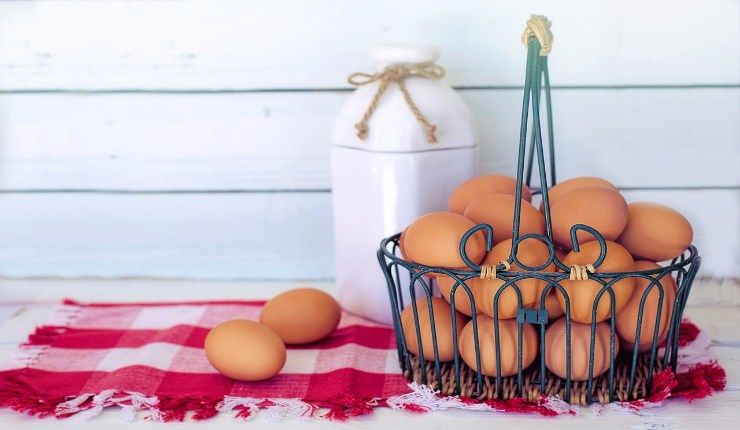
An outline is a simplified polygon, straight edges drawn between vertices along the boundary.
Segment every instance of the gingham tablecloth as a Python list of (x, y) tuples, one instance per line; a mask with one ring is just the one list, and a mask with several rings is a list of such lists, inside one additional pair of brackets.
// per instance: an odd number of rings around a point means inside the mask
[[(205, 419), (220, 413), (232, 413), (238, 418), (249, 418), (259, 413), (281, 416), (322, 417), (340, 420), (369, 413), (380, 406), (417, 412), (454, 408), (501, 411), (533, 412), (545, 415), (574, 414), (578, 411), (556, 398), (545, 398), (534, 404), (495, 402), (478, 403), (467, 399), (438, 396), (426, 387), (409, 385), (400, 372), (392, 328), (344, 313), (337, 330), (325, 340), (309, 345), (289, 347), (285, 366), (279, 375), (262, 382), (236, 382), (217, 373), (204, 356), (203, 343), (210, 328), (226, 320), (238, 318), (257, 319), (264, 301), (172, 303), (88, 304), (66, 301), (57, 310), (49, 324), (37, 328), (15, 357), (0, 367), (0, 406), (37, 416), (66, 417), (77, 414), (92, 418), (108, 407), (118, 407), (125, 419), (133, 420), (136, 416), (159, 420)], [(658, 404), (675, 390), (676, 380), (671, 373), (664, 384), (654, 384), (662, 391), (648, 402), (625, 405), (630, 409)], [(704, 360), (707, 346), (701, 344), (685, 357)], [(702, 343), (701, 333), (695, 331), (696, 344)], [(690, 377), (683, 376), (684, 385), (693, 383)]]

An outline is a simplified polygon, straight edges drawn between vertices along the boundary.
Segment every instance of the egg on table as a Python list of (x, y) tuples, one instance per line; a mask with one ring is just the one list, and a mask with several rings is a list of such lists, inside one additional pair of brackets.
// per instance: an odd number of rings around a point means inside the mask
[(340, 306), (332, 296), (321, 290), (310, 288), (300, 288), (284, 292), (276, 296), (265, 304), (260, 315), (260, 321), (272, 329), (287, 344), (303, 344), (317, 341), (323, 339), (335, 330), (339, 322), (341, 314)]
[[(515, 206), (515, 197), (508, 194), (488, 194), (477, 198), (468, 205), (464, 212), (464, 216), (477, 224), (483, 223), (488, 224), (494, 229), (493, 242), (496, 244), (512, 238)], [(543, 215), (527, 201), (521, 200), (519, 235), (532, 234), (545, 234), (545, 220)]]
[(274, 331), (265, 325), (255, 321), (247, 320), (229, 320), (212, 328), (206, 337), (204, 345), (206, 357), (216, 370), (228, 377), (243, 381), (257, 381), (270, 378), (278, 374), (285, 364), (286, 358), (286, 349), (284, 343)]
[[(404, 255), (410, 260), (419, 264), (454, 269), (468, 269), (460, 254), (460, 242), (463, 236), (467, 231), (475, 226), (474, 222), (457, 213), (440, 211), (423, 215), (406, 228), (403, 243)], [(468, 258), (477, 265), (484, 257), (486, 252), (485, 241), (485, 235), (481, 230), (469, 238), (465, 248)]]
[[(432, 313), (434, 320), (434, 329), (432, 329), (432, 322), (430, 316), (429, 307), (426, 297), (421, 297), (416, 302), (418, 321), (418, 325), (420, 332), (424, 359), (429, 360), (435, 360), (434, 354), (433, 333), (436, 334), (439, 362), (453, 361), (456, 347), (453, 337), (451, 310), (450, 305), (443, 299), (436, 297), (431, 297)], [(401, 313), (400, 318), (407, 350), (418, 355), (419, 350), (416, 321), (414, 317), (413, 304), (409, 304)], [(456, 330), (458, 337), (466, 321), (462, 314), (455, 312)]]
[(648, 202), (636, 202), (628, 204), (628, 220), (625, 228), (618, 240), (631, 253), (637, 257), (653, 261), (663, 261), (672, 259), (682, 254), (692, 242), (693, 236), (693, 230), (687, 219), (679, 212), (667, 206), (661, 204)]
[[(483, 175), (469, 180), (462, 183), (454, 190), (449, 199), (448, 204), (448, 210), (459, 214), (463, 213), (468, 204), (477, 198), (487, 194), (499, 193), (515, 195), (516, 189), (516, 179), (505, 175)], [(527, 186), (523, 184), (522, 191), (522, 200), (531, 201), (531, 192)]]
[[(575, 280), (565, 279), (559, 282), (566, 292), (570, 303), (570, 314), (571, 320), (590, 325), (593, 316), (592, 312), (596, 301), (596, 297), (603, 287), (602, 283), (590, 278), (583, 280)], [(601, 265), (597, 267), (595, 273), (630, 272), (635, 270), (635, 263), (632, 257), (625, 248), (614, 242), (606, 241), (606, 256)], [(580, 252), (573, 251), (566, 256), (562, 263), (570, 267), (575, 265), (582, 266), (595, 263), (600, 253), (600, 245), (596, 240), (580, 245)], [(617, 313), (626, 305), (632, 294), (635, 287), (635, 278), (627, 277), (613, 283), (612, 288), (615, 298), (615, 312)], [(610, 317), (611, 296), (606, 290), (601, 297), (597, 306), (596, 318), (597, 322), (603, 321)], [(566, 311), (566, 302), (564, 296), (558, 293), (557, 297), (563, 310)]]
[[(514, 320), (499, 320), (499, 340), (500, 364), (497, 360), (496, 351), (496, 335), (494, 325), (494, 319), (485, 315), (479, 315), (477, 319), (478, 341), (480, 356), (481, 373), (487, 376), (495, 377), (500, 368), (501, 377), (511, 376), (518, 372), (518, 351), (519, 347), (518, 330), (518, 323)], [(460, 355), (466, 364), (475, 371), (478, 363), (475, 348), (475, 332), (472, 320), (465, 325), (459, 338), (459, 345)], [(536, 330), (529, 324), (522, 324), (522, 360), (521, 367), (523, 371), (535, 360), (538, 350), (538, 336)]]

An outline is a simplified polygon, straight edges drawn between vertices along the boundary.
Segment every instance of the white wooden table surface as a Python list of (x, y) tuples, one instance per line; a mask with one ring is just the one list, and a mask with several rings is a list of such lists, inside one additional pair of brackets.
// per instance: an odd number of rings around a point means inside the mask
[[(206, 421), (178, 423), (164, 423), (137, 421), (133, 424), (121, 420), (117, 411), (110, 409), (87, 423), (75, 418), (64, 420), (39, 420), (5, 410), (0, 410), (0, 428), (6, 429), (43, 427), (53, 429), (102, 428), (113, 429), (136, 428), (210, 429), (243, 426), (258, 429), (312, 428), (331, 429), (411, 429), (416, 428), (435, 429), (449, 428), (476, 429), (484, 426), (502, 429), (547, 426), (548, 430), (567, 429), (590, 429), (598, 426), (599, 430), (616, 429), (737, 429), (740, 415), (740, 285), (736, 282), (717, 282), (701, 281), (695, 285), (686, 315), (708, 332), (713, 341), (712, 350), (729, 375), (726, 391), (692, 403), (675, 400), (660, 408), (645, 411), (636, 415), (609, 413), (604, 416), (594, 416), (589, 409), (583, 409), (581, 416), (549, 418), (525, 415), (499, 414), (465, 411), (453, 411), (413, 414), (379, 408), (373, 415), (345, 423), (316, 420), (272, 422), (260, 417), (247, 423), (233, 421), (231, 417), (222, 415)], [(135, 301), (158, 300), (232, 299), (268, 298), (280, 291), (306, 284), (302, 283), (282, 283), (122, 280), (0, 280), (0, 360), (12, 354), (34, 327), (45, 322), (59, 298), (70, 297), (85, 301)], [(333, 290), (333, 284), (312, 282), (311, 285)]]

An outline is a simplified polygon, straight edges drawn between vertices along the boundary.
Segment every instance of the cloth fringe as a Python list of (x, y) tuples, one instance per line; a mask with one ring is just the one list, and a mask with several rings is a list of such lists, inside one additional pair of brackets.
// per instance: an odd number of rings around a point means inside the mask
[(31, 367), (38, 359), (50, 346), (56, 337), (64, 333), (72, 322), (82, 310), (81, 306), (74, 304), (65, 302), (57, 306), (50, 320), (49, 324), (37, 327), (33, 333), (29, 335), (28, 340), (19, 347), (18, 351), (2, 363), (0, 363), (0, 370), (10, 369), (25, 368)]
[(209, 419), (220, 413), (229, 414), (237, 421), (250, 420), (259, 415), (271, 421), (279, 422), (289, 418), (294, 419), (322, 418), (335, 421), (343, 421), (356, 417), (372, 413), (376, 407), (385, 406), (383, 399), (372, 399), (366, 400), (346, 398), (316, 403), (299, 399), (263, 398), (248, 398), (227, 396), (222, 399), (170, 398), (149, 397), (141, 393), (108, 390), (95, 394), (85, 394), (69, 399), (59, 399), (45, 398), (19, 391), (11, 393), (0, 393), (0, 407), (6, 408), (40, 418), (52, 416), (60, 419), (72, 417), (83, 420), (88, 420), (97, 416), (106, 408), (119, 407), (121, 418), (130, 423), (138, 419), (168, 422), (176, 421)]
[(393, 409), (414, 412), (425, 412), (455, 409), (501, 412), (537, 413), (544, 416), (552, 416), (564, 414), (578, 415), (578, 411), (567, 403), (558, 398), (542, 396), (538, 402), (534, 403), (524, 399), (515, 398), (508, 400), (490, 400), (482, 402), (473, 399), (450, 396), (443, 397), (429, 387), (410, 382), (409, 386), (412, 392), (404, 395), (396, 396), (386, 400), (386, 404)]
[[(556, 397), (541, 397), (537, 403), (522, 399), (477, 401), (473, 399), (439, 395), (429, 387), (413, 383), (409, 384), (410, 393), (383, 399), (339, 398), (331, 401), (313, 402), (307, 400), (254, 398), (226, 396), (222, 399), (168, 398), (149, 397), (140, 393), (107, 390), (97, 394), (89, 393), (70, 399), (56, 399), (39, 397), (37, 393), (25, 392), (19, 382), (15, 390), (0, 392), (0, 407), (5, 407), (34, 416), (65, 418), (75, 415), (84, 420), (98, 416), (105, 408), (119, 406), (122, 419), (132, 422), (140, 411), (140, 418), (159, 421), (183, 421), (187, 418), (198, 420), (208, 419), (220, 413), (232, 414), (235, 420), (249, 420), (259, 414), (272, 421), (280, 421), (287, 418), (300, 419), (319, 417), (330, 420), (341, 421), (372, 413), (377, 406), (418, 413), (455, 409), (498, 412), (535, 413), (543, 416), (578, 415), (579, 409)], [(715, 362), (697, 364), (684, 373), (674, 374), (668, 369), (654, 375), (652, 394), (646, 399), (627, 402), (616, 402), (606, 405), (594, 405), (590, 408), (597, 416), (606, 412), (633, 413), (659, 406), (670, 397), (682, 397), (690, 401), (709, 396), (714, 392), (724, 389), (726, 382), (726, 372)]]

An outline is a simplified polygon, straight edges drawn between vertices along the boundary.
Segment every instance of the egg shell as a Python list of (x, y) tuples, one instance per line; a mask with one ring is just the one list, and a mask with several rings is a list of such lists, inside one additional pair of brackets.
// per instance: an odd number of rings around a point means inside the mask
[(628, 205), (628, 221), (625, 228), (618, 241), (636, 257), (654, 261), (663, 261), (672, 259), (680, 255), (686, 250), (693, 240), (693, 230), (687, 219), (679, 212), (667, 206), (661, 204), (648, 202), (635, 202)]
[[(467, 316), (472, 316), (473, 312), (470, 298), (462, 283), (455, 289), (455, 306), (456, 310)], [(438, 288), (441, 294), (448, 303), (451, 303), (452, 292), (452, 288), (457, 281), (453, 278), (446, 275), (438, 275), (434, 278), (436, 279)], [(466, 280), (465, 284), (473, 297), (474, 301), (479, 287), (479, 280), (477, 277)], [(476, 313), (480, 312), (480, 308), (476, 307)]]
[[(419, 264), (454, 269), (467, 269), (468, 267), (460, 256), (460, 242), (464, 234), (476, 225), (472, 221), (456, 213), (439, 211), (426, 214), (414, 221), (406, 230), (404, 237), (404, 251), (408, 259)], [(485, 234), (480, 231), (471, 236), (465, 247), (466, 252), (471, 261), (477, 264), (484, 258), (486, 252), (485, 245)]]
[[(515, 197), (508, 194), (488, 194), (472, 201), (465, 210), (464, 216), (477, 224), (483, 223), (488, 224), (493, 228), (493, 243), (496, 244), (512, 238), (515, 203)], [(545, 221), (544, 216), (526, 201), (522, 201), (521, 206), (519, 235), (532, 234), (545, 234)]]
[[(432, 335), (433, 331), (436, 335), (439, 361), (444, 362), (453, 360), (456, 346), (453, 337), (451, 307), (443, 298), (431, 297), (432, 307), (432, 313), (434, 317), (434, 331), (432, 327), (427, 299), (423, 297), (416, 301), (418, 320), (421, 337), (424, 359), (429, 360), (435, 360)], [(407, 349), (414, 354), (419, 354), (418, 338), (416, 332), (416, 323), (413, 311), (413, 305), (409, 304), (401, 313), (400, 317)], [(462, 314), (455, 312), (456, 330), (458, 337), (466, 321)]]
[[(663, 290), (663, 300), (661, 310), (660, 320), (658, 321), (657, 314), (660, 292), (657, 284), (648, 292), (643, 307), (643, 312), (640, 336), (637, 349), (641, 352), (649, 351), (652, 347), (655, 326), (658, 322), (658, 347), (667, 336), (672, 313), (676, 298), (676, 283), (669, 272), (659, 280)], [(636, 338), (636, 331), (641, 300), (651, 282), (643, 278), (636, 278), (635, 290), (627, 303), (616, 316), (616, 329), (623, 341), (623, 348), (629, 351), (633, 350)], [(641, 271), (658, 269), (662, 267), (651, 261), (636, 261), (634, 270)]]
[(204, 345), (206, 357), (216, 370), (230, 378), (243, 381), (257, 381), (270, 378), (278, 374), (285, 364), (286, 358), (286, 348), (279, 336), (271, 329), (265, 325), (255, 321), (247, 320), (229, 320), (212, 328), (206, 337)]
[[(564, 380), (567, 376), (567, 357), (566, 318), (560, 318), (549, 326), (545, 334), (545, 364), (548, 369)], [(584, 381), (588, 379), (589, 362), (591, 350), (591, 325), (571, 321), (571, 380), (576, 381)], [(595, 340), (593, 349), (594, 355), (593, 378), (597, 377), (607, 371), (610, 366), (610, 327), (608, 323), (596, 323)], [(620, 348), (615, 335), (614, 354), (615, 358)]]
[[(595, 177), (586, 176), (582, 177), (577, 177), (566, 180), (557, 184), (548, 190), (548, 195), (550, 206), (556, 200), (560, 198), (563, 195), (573, 190), (589, 186), (603, 186), (617, 190), (617, 187), (611, 182), (601, 178)], [(541, 212), (544, 208), (544, 202), (541, 202), (539, 208)]]
[[(546, 296), (544, 305), (547, 312), (549, 321), (553, 321), (565, 314), (561, 307), (557, 296), (562, 296), (559, 290), (553, 286)], [(533, 307), (538, 309), (542, 308), (541, 300), (542, 292), (548, 284), (547, 282), (543, 282), (538, 289), (537, 295), (537, 299)], [(557, 258), (561, 261), (563, 261), (568, 252), (558, 248), (555, 252)], [(545, 271), (558, 272), (563, 272), (554, 263)]]
[[(496, 310), (500, 319), (516, 318), (518, 308), (518, 300), (515, 287), (511, 284), (499, 294), (497, 310), (493, 305), (496, 294), (505, 282), (501, 278), (487, 279), (474, 278), (470, 281), (475, 285), (477, 294), (475, 298), (477, 308), (487, 315), (493, 317)], [(534, 238), (529, 238), (520, 242), (517, 251), (517, 256), (520, 262), (530, 267), (536, 267), (546, 263), (549, 257), (549, 249), (544, 243)], [(544, 288), (547, 282), (533, 278), (527, 278), (514, 283), (521, 293), (522, 301), (522, 308), (532, 308), (537, 301), (539, 292)], [(508, 239), (493, 247), (481, 264), (488, 265), (495, 265), (508, 259), (511, 252), (512, 239)], [(522, 268), (517, 263), (512, 263), (510, 268), (511, 272), (522, 272)], [(554, 266), (550, 265), (541, 272), (549, 272), (554, 270)]]
[[(590, 324), (592, 320), (592, 313), (596, 297), (599, 292), (603, 287), (601, 283), (592, 279), (580, 280), (565, 279), (559, 282), (568, 295), (570, 302), (570, 311), (571, 319), (585, 324)], [(635, 263), (632, 257), (625, 248), (614, 242), (606, 241), (606, 257), (600, 266), (596, 269), (595, 273), (628, 272), (634, 271)], [(566, 256), (563, 263), (570, 267), (574, 265), (582, 266), (595, 263), (600, 253), (600, 246), (598, 242), (594, 241), (580, 245), (580, 252), (573, 251)], [(619, 312), (627, 303), (635, 289), (635, 279), (627, 276), (611, 285), (615, 296), (615, 313)], [(607, 290), (601, 297), (597, 309), (596, 318), (597, 322), (603, 321), (610, 317), (611, 298)], [(561, 295), (557, 295), (562, 309), (566, 310), (565, 298)]]
[[(508, 194), (514, 196), (516, 192), (516, 179), (505, 175), (483, 175), (469, 180), (462, 183), (454, 190), (449, 199), (448, 204), (448, 210), (462, 215), (468, 205), (477, 198), (488, 194), (497, 193)], [(522, 189), (522, 199), (530, 202), (532, 197), (531, 192), (527, 186), (523, 184)]]
[[(615, 241), (622, 233), (627, 224), (628, 216), (627, 203), (620, 193), (614, 189), (601, 186), (589, 186), (573, 190), (561, 196), (551, 207), (553, 238), (558, 246), (568, 249), (573, 249), (570, 234), (571, 227), (576, 224), (584, 224), (597, 230), (606, 240)], [(577, 237), (579, 243), (584, 243), (589, 241), (596, 240), (589, 232), (579, 231)]]
[(321, 290), (310, 288), (300, 288), (287, 291), (276, 296), (265, 304), (260, 315), (260, 321), (274, 330), (286, 344), (304, 344), (320, 340), (331, 334), (336, 328), (339, 322), (341, 314), (340, 306), (332, 296)]
[[(494, 319), (485, 315), (477, 315), (478, 340), (480, 351), (481, 373), (487, 376), (495, 377), (499, 368), (502, 377), (514, 375), (518, 373), (518, 323), (514, 320), (499, 320), (499, 347), (501, 362), (497, 362), (496, 351), (496, 335), (494, 327)], [(459, 347), (460, 355), (465, 363), (473, 370), (477, 371), (477, 358), (475, 354), (475, 332), (472, 319), (463, 329), (459, 339)], [(538, 350), (538, 338), (536, 330), (529, 324), (522, 324), (522, 370), (526, 369), (535, 360)]]
[[(562, 309), (558, 300), (558, 295), (561, 295), (560, 292), (552, 289), (548, 293), (545, 300), (545, 308), (548, 314), (548, 320), (552, 321), (564, 315), (564, 311)], [(535, 308), (540, 308), (539, 303), (535, 303)], [(538, 297), (538, 302), (540, 300)]]

